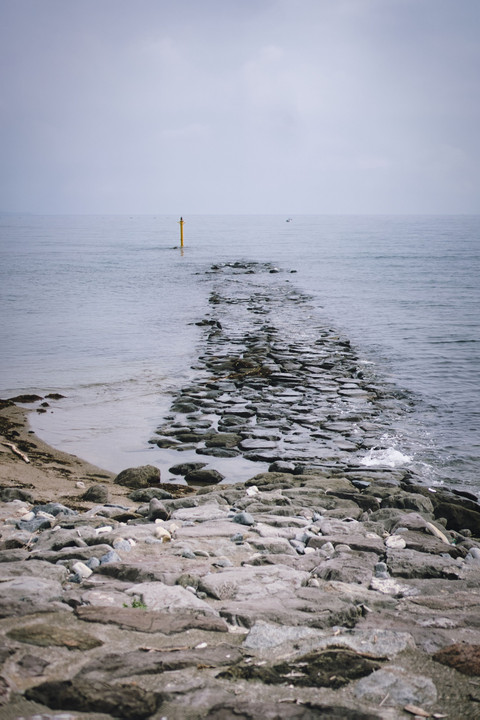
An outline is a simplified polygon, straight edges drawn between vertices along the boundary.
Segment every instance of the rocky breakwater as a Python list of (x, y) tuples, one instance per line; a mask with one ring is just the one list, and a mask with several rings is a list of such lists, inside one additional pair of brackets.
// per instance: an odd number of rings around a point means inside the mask
[[(266, 718), (384, 720), (411, 717), (471, 720), (480, 717), (480, 507), (474, 499), (441, 489), (435, 493), (414, 484), (404, 471), (350, 473), (326, 468), (301, 474), (264, 472), (241, 484), (222, 484), (198, 490), (162, 485), (153, 468), (138, 468), (119, 475), (116, 483), (92, 483), (64, 502), (40, 503), (23, 489), (4, 486), (1, 492), (0, 672), (1, 718), (73, 720), (219, 718)], [(109, 491), (125, 490), (124, 502), (109, 502)]]
[(171, 405), (171, 412), (149, 441), (162, 449), (162, 459), (172, 474), (185, 476), (187, 483), (201, 484), (233, 478), (245, 480), (276, 462), (279, 469), (301, 472), (307, 467), (357, 467), (367, 453), (381, 453), (388, 450), (397, 422), (404, 418), (410, 401), (405, 394), (378, 381), (369, 363), (360, 358), (348, 339), (321, 324), (307, 296), (293, 286), (290, 273), (281, 272), (270, 264), (238, 262), (213, 266), (204, 279), (210, 286), (210, 312), (196, 323), (204, 330), (201, 352), (192, 370), (192, 381), (178, 392)]

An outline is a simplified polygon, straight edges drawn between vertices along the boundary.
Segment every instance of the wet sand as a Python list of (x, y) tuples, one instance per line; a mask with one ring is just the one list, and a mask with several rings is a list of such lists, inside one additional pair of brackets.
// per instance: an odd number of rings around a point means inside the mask
[(129, 504), (126, 491), (122, 487), (113, 485), (114, 473), (101, 469), (78, 457), (58, 450), (45, 443), (31, 430), (28, 419), (31, 411), (3, 399), (0, 406), (0, 484), (2, 488), (13, 487), (23, 490), (34, 496), (36, 502), (72, 502), (80, 502), (79, 498), (91, 484), (104, 482), (108, 483), (113, 502), (120, 501)]

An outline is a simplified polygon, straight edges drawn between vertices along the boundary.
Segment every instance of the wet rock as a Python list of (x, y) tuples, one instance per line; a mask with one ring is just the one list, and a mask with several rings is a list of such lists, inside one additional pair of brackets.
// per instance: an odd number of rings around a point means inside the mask
[(15, 403), (28, 404), (36, 402), (43, 400), (43, 397), (35, 394), (22, 394), (8, 399), (11, 403)]
[(188, 414), (195, 413), (198, 409), (198, 405), (191, 401), (180, 401), (173, 402), (171, 407), (172, 411), (182, 413)]
[(26, 691), (25, 695), (29, 700), (40, 703), (54, 709), (104, 713), (130, 720), (141, 720), (148, 717), (154, 713), (161, 703), (161, 694), (146, 691), (134, 684), (111, 684), (93, 679), (86, 680), (77, 677), (72, 680), (46, 682)]
[(203, 469), (206, 465), (206, 463), (198, 462), (199, 463), (192, 462), (188, 463), (181, 463), (173, 466), (168, 469), (172, 474), (177, 475), (185, 476), (190, 472)]
[(225, 478), (221, 473), (214, 469), (201, 469), (188, 472), (185, 478), (186, 482), (190, 484), (199, 485), (208, 485), (220, 483)]
[(150, 440), (151, 444), (156, 444), (159, 448), (164, 449), (173, 449), (181, 447), (181, 442), (175, 438), (167, 437), (155, 437)]
[(234, 448), (239, 444), (241, 440), (241, 436), (235, 433), (216, 433), (207, 439), (205, 442), (206, 447), (209, 448), (215, 447), (218, 448)]
[(393, 507), (403, 509), (408, 509), (429, 514), (433, 513), (434, 507), (431, 499), (420, 494), (412, 493), (400, 492), (398, 493), (391, 494), (382, 500), (382, 507)]
[(242, 440), (239, 444), (239, 446), (242, 450), (249, 451), (255, 450), (276, 449), (278, 444), (274, 441), (267, 440), (256, 438), (249, 438)]
[(294, 463), (283, 461), (276, 461), (269, 466), (268, 471), (271, 472), (290, 473), (294, 473), (296, 467)]
[(467, 643), (457, 643), (443, 648), (432, 656), (434, 660), (442, 664), (450, 667), (468, 676), (480, 676), (480, 645), (476, 645)]
[(114, 483), (117, 484), (134, 489), (145, 488), (149, 487), (151, 485), (158, 485), (160, 482), (160, 471), (156, 466), (149, 465), (133, 468), (129, 468), (122, 471), (114, 478)]
[(292, 660), (285, 661), (271, 665), (250, 663), (239, 664), (219, 674), (218, 678), (235, 679), (258, 680), (266, 684), (281, 684), (286, 683), (295, 687), (328, 687), (336, 689), (342, 687), (352, 680), (368, 675), (380, 667), (379, 663), (358, 653), (345, 649), (330, 649), (312, 652)]
[(435, 505), (435, 516), (439, 518), (446, 518), (447, 522), (446, 527), (450, 530), (454, 530), (459, 532), (463, 529), (469, 529), (476, 537), (480, 537), (480, 511), (456, 503), (440, 502)]
[(217, 447), (207, 447), (203, 448), (197, 448), (196, 451), (198, 454), (205, 455), (222, 458), (229, 458), (236, 457), (240, 455), (240, 451), (233, 448)]
[(348, 599), (322, 593), (320, 589), (310, 588), (302, 588), (301, 592), (297, 591), (295, 595), (291, 594), (287, 597), (277, 597), (265, 596), (260, 603), (258, 598), (251, 600), (245, 599), (223, 602), (219, 613), (232, 625), (249, 628), (259, 621), (263, 621), (280, 625), (299, 626), (323, 629), (338, 625), (353, 627), (358, 621), (362, 615), (362, 609), (358, 604)]

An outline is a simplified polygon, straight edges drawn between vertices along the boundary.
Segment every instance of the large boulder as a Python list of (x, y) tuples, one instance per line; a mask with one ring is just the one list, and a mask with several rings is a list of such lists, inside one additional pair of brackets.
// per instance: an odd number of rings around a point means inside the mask
[(160, 469), (151, 465), (146, 465), (138, 467), (126, 469), (120, 472), (114, 479), (114, 483), (117, 484), (134, 489), (146, 488), (160, 483)]

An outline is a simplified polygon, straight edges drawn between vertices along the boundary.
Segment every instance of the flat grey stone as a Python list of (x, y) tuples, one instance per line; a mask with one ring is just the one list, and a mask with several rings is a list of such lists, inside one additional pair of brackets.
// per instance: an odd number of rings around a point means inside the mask
[(420, 675), (413, 675), (406, 672), (400, 667), (391, 667), (387, 669), (381, 669), (358, 681), (354, 691), (357, 697), (376, 703), (383, 702), (387, 707), (398, 706), (403, 707), (410, 704), (418, 706), (429, 705), (435, 702), (437, 698), (437, 690), (431, 679)]
[(228, 510), (227, 506), (221, 506), (216, 503), (207, 503), (198, 507), (178, 509), (173, 512), (171, 516), (173, 520), (201, 522), (201, 523), (219, 519), (225, 519), (228, 514)]
[(146, 582), (131, 586), (125, 593), (130, 596), (138, 596), (148, 608), (150, 610), (169, 612), (176, 612), (180, 609), (202, 610), (205, 614), (216, 614), (216, 611), (207, 603), (197, 597), (193, 593), (178, 585), (172, 587), (160, 582)]
[(389, 571), (392, 576), (410, 578), (434, 578), (457, 579), (460, 577), (462, 567), (458, 560), (448, 557), (442, 557), (427, 553), (420, 552), (406, 548), (402, 550), (387, 549), (387, 563)]
[(187, 609), (183, 611), (179, 610), (175, 613), (144, 610), (140, 611), (136, 608), (122, 606), (118, 607), (101, 606), (99, 602), (98, 605), (84, 606), (79, 606), (76, 611), (77, 616), (84, 621), (106, 624), (114, 624), (124, 629), (135, 630), (142, 632), (160, 632), (166, 635), (171, 635), (195, 628), (203, 630), (226, 633), (228, 629), (226, 622), (212, 613), (206, 615), (201, 611), (194, 611)]
[(356, 552), (354, 553), (342, 553), (337, 557), (323, 561), (320, 561), (313, 574), (317, 577), (329, 581), (333, 580), (348, 583), (358, 583), (368, 586), (371, 582), (374, 571), (374, 567), (377, 561), (377, 556), (373, 553), (364, 553)]
[[(19, 577), (33, 577), (41, 578), (45, 580), (54, 580), (60, 583), (64, 582), (67, 578), (68, 574), (67, 568), (62, 565), (55, 565), (49, 562), (38, 560), (30, 560), (27, 562), (11, 562), (2, 564), (1, 571), (2, 582), (8, 580), (12, 580)], [(0, 591), (2, 586), (0, 583)]]
[(247, 566), (223, 570), (217, 573), (209, 573), (202, 577), (200, 583), (200, 588), (210, 596), (220, 600), (236, 598), (251, 600), (284, 594), (291, 594), (309, 579), (309, 574), (303, 571), (299, 571), (280, 565), (267, 565), (269, 566), (251, 567)]
[(177, 529), (175, 534), (177, 539), (200, 538), (231, 537), (235, 530), (235, 525), (232, 525), (231, 521), (223, 520), (220, 519), (211, 521), (208, 523), (202, 523), (192, 526), (183, 526)]
[(272, 537), (270, 538), (265, 538), (256, 540), (252, 538), (249, 541), (250, 545), (260, 552), (274, 555), (279, 554), (296, 555), (297, 553), (286, 538), (276, 537)]
[(14, 579), (0, 583), (0, 617), (9, 617), (15, 615), (26, 615), (38, 612), (47, 612), (62, 609), (72, 611), (69, 607), (62, 603), (62, 586), (58, 580), (21, 576)]
[(253, 625), (243, 643), (244, 648), (255, 650), (263, 650), (273, 648), (283, 644), (307, 639), (311, 639), (317, 641), (325, 635), (324, 631), (307, 627), (273, 625), (275, 624), (259, 621)]

